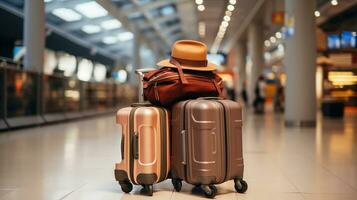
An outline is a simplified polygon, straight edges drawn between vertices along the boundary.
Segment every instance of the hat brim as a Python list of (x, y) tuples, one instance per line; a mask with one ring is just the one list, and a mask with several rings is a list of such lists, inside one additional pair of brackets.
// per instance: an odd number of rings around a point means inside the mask
[[(196, 66), (182, 65), (182, 69), (192, 70), (199, 71), (213, 71), (217, 69), (217, 66), (214, 64), (210, 62), (207, 62), (207, 66), (198, 67)], [(170, 59), (166, 59), (157, 63), (158, 66), (162, 67), (166, 67), (177, 68), (174, 64), (170, 63)]]

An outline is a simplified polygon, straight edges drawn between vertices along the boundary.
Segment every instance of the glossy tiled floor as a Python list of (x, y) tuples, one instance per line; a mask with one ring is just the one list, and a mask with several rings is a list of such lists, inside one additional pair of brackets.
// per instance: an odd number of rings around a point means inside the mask
[[(0, 200), (21, 199), (71, 199), (75, 200), (84, 199), (176, 199), (198, 199), (202, 196), (191, 194), (191, 186), (184, 184), (182, 193), (173, 192), (173, 190), (169, 180), (154, 186), (155, 193), (152, 198), (139, 195), (140, 187), (135, 187), (133, 194), (123, 194), (117, 184), (113, 179), (113, 164), (120, 159), (120, 134), (115, 126), (113, 117), (103, 117), (87, 120), (55, 125), (25, 129), (10, 132), (0, 133)], [(267, 114), (263, 116), (247, 115), (244, 122), (244, 152), (246, 168), (245, 173), (245, 178), (248, 182), (249, 188), (246, 194), (236, 194), (233, 190), (233, 185), (232, 181), (218, 186), (219, 193), (215, 199), (239, 199), (246, 200), (250, 199), (299, 200), (357, 200), (357, 115), (347, 114), (344, 120), (319, 119), (317, 127), (305, 129), (293, 128), (284, 128), (282, 115)]]

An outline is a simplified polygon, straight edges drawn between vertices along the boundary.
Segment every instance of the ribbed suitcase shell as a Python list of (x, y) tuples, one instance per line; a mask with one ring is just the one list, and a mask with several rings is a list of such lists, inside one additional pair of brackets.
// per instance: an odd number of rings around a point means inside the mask
[(129, 181), (134, 184), (147, 185), (156, 183), (166, 179), (170, 168), (170, 160), (169, 143), (170, 139), (169, 132), (169, 121), (167, 109), (150, 106), (139, 106), (133, 107), (128, 107), (120, 109), (117, 113), (116, 121), (118, 125), (121, 125), (122, 131), (122, 145), (121, 143), (122, 158), (121, 162), (116, 164), (115, 171), (115, 176), (117, 181), (122, 182)]
[(207, 184), (218, 184), (229, 180), (238, 178), (243, 179), (243, 173), (242, 138), (242, 111), (239, 103), (228, 100), (212, 100), (204, 99), (191, 100), (180, 102), (174, 105), (172, 113), (172, 164), (173, 176), (177, 177), (187, 182), (196, 185)]

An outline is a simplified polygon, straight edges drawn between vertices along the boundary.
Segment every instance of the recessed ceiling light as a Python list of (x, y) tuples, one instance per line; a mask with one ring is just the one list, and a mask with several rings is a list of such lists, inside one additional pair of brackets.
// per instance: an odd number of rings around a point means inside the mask
[(124, 33), (119, 33), (118, 35), (118, 39), (121, 41), (127, 41), (133, 39), (134, 35), (130, 32), (122, 32)]
[(281, 37), (282, 39), (282, 35), (281, 32), (276, 32), (275, 34), (276, 38), (280, 39)]
[(229, 3), (233, 5), (237, 4), (236, 3), (236, 0), (229, 0)]
[(276, 42), (276, 38), (272, 36), (271, 38), (270, 36), (270, 41), (271, 43), (275, 43)]
[(117, 37), (111, 36), (107, 36), (103, 38), (102, 41), (103, 43), (108, 44), (113, 44), (117, 42), (118, 41)]
[(101, 31), (101, 28), (99, 26), (95, 25), (85, 25), (80, 29), (83, 31), (88, 34), (92, 34), (97, 33)]
[(228, 27), (229, 23), (225, 21), (222, 21), (221, 25), (224, 27)]
[(224, 30), (224, 31), (228, 28), (222, 25), (220, 25), (219, 30)]
[(198, 5), (198, 7), (197, 7), (200, 12), (201, 10), (201, 12), (205, 10), (205, 6), (203, 5)]
[(105, 16), (109, 13), (106, 10), (96, 2), (94, 1), (89, 1), (91, 2), (87, 2), (76, 5), (75, 8), (76, 10), (85, 16), (89, 18), (95, 18)]
[(198, 6), (199, 5), (203, 4), (203, 0), (195, 0), (195, 2)]
[(53, 1), (54, 0), (44, 0), (45, 4), (46, 3)]
[(232, 11), (236, 8), (232, 5), (228, 5), (227, 7), (228, 11)]
[(68, 22), (77, 21), (81, 19), (82, 17), (82, 16), (73, 10), (68, 8), (55, 8), (51, 13), (56, 16)]
[(104, 29), (109, 30), (120, 28), (122, 26), (121, 22), (115, 19), (112, 19), (104, 21), (101, 23), (101, 25)]
[(315, 11), (314, 13), (315, 17), (320, 17), (320, 12), (319, 11)]
[(228, 16), (224, 16), (224, 21), (225, 21), (229, 22), (231, 18)]
[(336, 6), (338, 5), (338, 1), (336, 0), (331, 0), (331, 5)]
[(225, 15), (230, 17), (232, 14), (232, 12), (230, 11), (225, 11)]
[(265, 46), (268, 47), (271, 45), (270, 41), (269, 40), (265, 40), (264, 43)]

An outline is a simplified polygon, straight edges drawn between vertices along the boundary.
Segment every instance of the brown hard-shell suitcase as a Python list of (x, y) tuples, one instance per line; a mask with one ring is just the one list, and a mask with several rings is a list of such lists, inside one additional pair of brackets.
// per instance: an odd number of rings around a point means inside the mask
[(242, 112), (240, 104), (236, 102), (212, 97), (183, 101), (178, 103), (173, 106), (172, 115), (172, 152), (171, 156), (172, 182), (176, 191), (180, 191), (182, 184), (182, 180), (194, 185), (200, 186), (207, 197), (214, 197), (217, 191), (214, 185), (230, 180), (234, 180), (236, 192), (244, 193), (247, 189), (247, 184), (243, 179), (243, 170), (244, 168), (242, 150)]
[(132, 189), (132, 184), (140, 185), (144, 186), (143, 190), (149, 195), (151, 196), (153, 191), (152, 185), (166, 179), (170, 169), (170, 159), (169, 144), (170, 140), (169, 135), (169, 123), (168, 112), (166, 109), (146, 104), (133, 104), (132, 106), (121, 109), (117, 112), (117, 116), (116, 120), (117, 124), (121, 125), (122, 132), (121, 147), (122, 158), (121, 162), (116, 164), (115, 169), (115, 177), (124, 192), (129, 193)]

